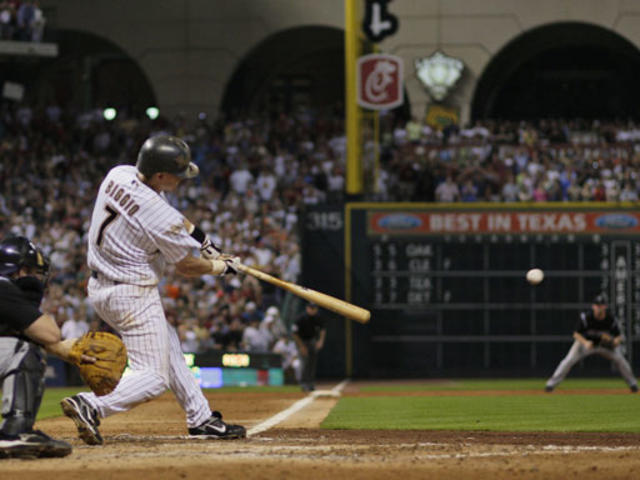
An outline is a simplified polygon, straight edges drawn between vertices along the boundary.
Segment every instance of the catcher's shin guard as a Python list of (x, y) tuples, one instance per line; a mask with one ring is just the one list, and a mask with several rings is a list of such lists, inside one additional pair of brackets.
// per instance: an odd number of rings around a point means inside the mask
[(8, 372), (2, 385), (3, 397), (3, 405), (2, 414), (3, 420), (0, 430), (2, 434), (12, 436), (31, 431), (41, 402), (44, 390), (44, 376), (46, 361), (41, 348), (33, 344), (21, 341), (16, 346), (16, 366)]

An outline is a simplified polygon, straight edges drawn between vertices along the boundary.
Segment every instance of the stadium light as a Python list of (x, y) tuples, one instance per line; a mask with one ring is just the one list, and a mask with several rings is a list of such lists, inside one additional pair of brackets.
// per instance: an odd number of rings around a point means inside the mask
[(148, 107), (145, 112), (149, 119), (154, 120), (159, 116), (159, 109), (156, 107)]
[(103, 111), (103, 115), (105, 119), (105, 120), (110, 121), (114, 119), (117, 115), (117, 111), (115, 108), (109, 107), (110, 108), (105, 108)]

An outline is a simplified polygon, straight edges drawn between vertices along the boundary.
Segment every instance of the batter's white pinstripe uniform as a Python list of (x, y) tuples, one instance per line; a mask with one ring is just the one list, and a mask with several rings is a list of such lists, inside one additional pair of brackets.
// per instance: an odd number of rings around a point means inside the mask
[(98, 315), (120, 334), (127, 348), (131, 373), (123, 378), (111, 394), (99, 397), (91, 393), (79, 394), (103, 417), (128, 410), (137, 404), (151, 399), (171, 388), (186, 413), (188, 427), (199, 426), (211, 416), (211, 410), (193, 375), (185, 363), (176, 329), (166, 321), (157, 284), (167, 262), (175, 264), (201, 245), (190, 236), (185, 227), (183, 215), (170, 205), (163, 196), (140, 181), (135, 166), (117, 166), (110, 171), (100, 186), (89, 229), (88, 264), (93, 273), (88, 285), (88, 294)]

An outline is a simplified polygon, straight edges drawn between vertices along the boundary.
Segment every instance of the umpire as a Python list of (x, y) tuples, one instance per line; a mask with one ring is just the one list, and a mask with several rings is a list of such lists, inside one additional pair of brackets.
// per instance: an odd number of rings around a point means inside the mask
[(12, 237), (0, 242), (0, 320), (0, 379), (2, 387), (2, 422), (0, 426), (0, 458), (15, 457), (23, 458), (44, 457), (62, 457), (71, 453), (71, 444), (53, 439), (33, 427), (43, 395), (46, 358), (43, 346), (53, 345), (60, 341), (61, 333), (53, 317), (40, 311), (39, 306), (43, 297), (48, 269), (48, 263), (40, 251), (25, 237)]
[(568, 353), (558, 366), (550, 379), (546, 383), (545, 391), (550, 392), (563, 380), (575, 364), (587, 356), (594, 354), (598, 354), (614, 362), (627, 383), (632, 393), (638, 392), (637, 381), (628, 362), (623, 356), (620, 345), (623, 339), (618, 323), (608, 310), (605, 296), (601, 294), (594, 298), (590, 310), (581, 313), (573, 335), (574, 342)]
[(323, 320), (318, 314), (318, 306), (312, 303), (308, 303), (305, 308), (305, 312), (298, 317), (292, 327), (292, 335), (298, 348), (302, 365), (302, 370), (300, 382), (303, 391), (308, 392), (315, 390), (315, 381), (317, 362), (319, 351), (323, 348), (326, 334), (326, 328)]

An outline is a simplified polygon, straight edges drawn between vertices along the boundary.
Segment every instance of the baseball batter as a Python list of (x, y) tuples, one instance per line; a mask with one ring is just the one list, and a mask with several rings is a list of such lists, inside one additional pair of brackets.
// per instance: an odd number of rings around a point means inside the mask
[[(92, 216), (88, 239), (88, 265), (92, 272), (88, 285), (89, 298), (99, 316), (119, 333), (127, 348), (131, 373), (123, 378), (112, 393), (99, 397), (89, 392), (66, 398), (61, 403), (63, 412), (75, 422), (80, 436), (88, 445), (103, 444), (98, 428), (101, 418), (129, 410), (138, 404), (156, 397), (170, 388), (185, 411), (189, 435), (211, 438), (241, 438), (246, 436), (245, 427), (224, 423), (219, 412), (212, 412), (192, 373), (185, 363), (176, 329), (166, 321), (157, 284), (167, 263), (174, 264), (177, 273), (186, 276), (210, 274), (221, 275), (237, 272), (238, 258), (221, 254), (199, 228), (195, 227), (167, 202), (164, 193), (174, 191), (182, 179), (197, 176), (198, 168), (191, 160), (189, 146), (179, 138), (170, 136), (155, 136), (146, 140), (139, 152), (136, 166), (117, 166), (110, 171), (100, 185)], [(192, 256), (194, 248), (200, 248), (201, 256)]]
[(545, 391), (552, 392), (558, 384), (562, 381), (577, 362), (589, 355), (598, 354), (614, 362), (633, 393), (638, 391), (637, 381), (628, 362), (623, 356), (620, 345), (623, 339), (618, 324), (607, 308), (606, 298), (601, 294), (593, 300), (591, 310), (581, 313), (573, 335), (574, 342), (568, 353), (558, 366), (550, 379), (546, 382)]

